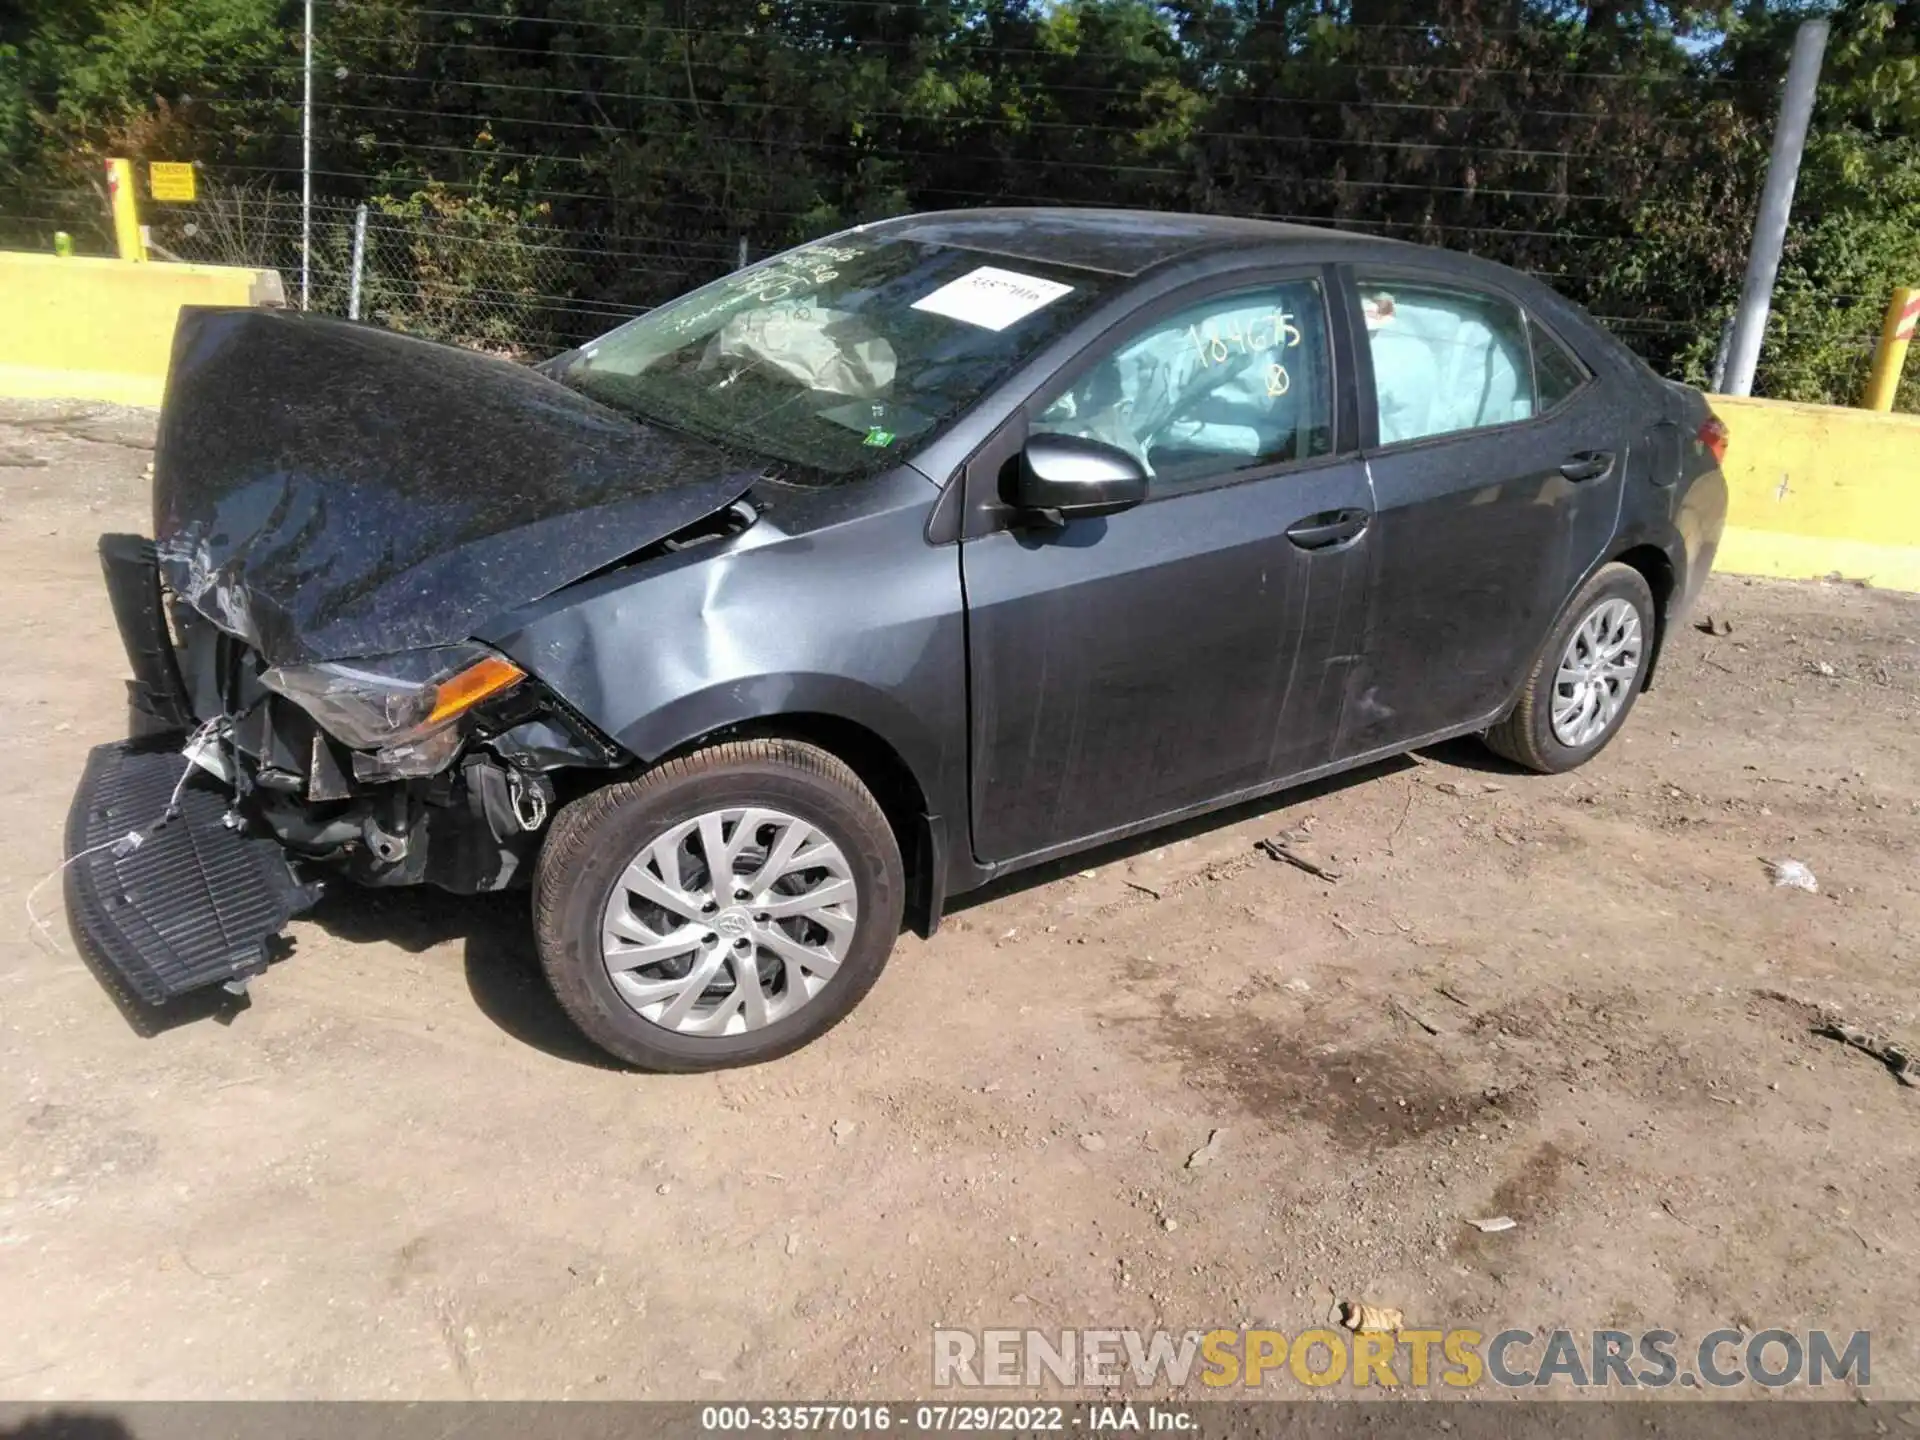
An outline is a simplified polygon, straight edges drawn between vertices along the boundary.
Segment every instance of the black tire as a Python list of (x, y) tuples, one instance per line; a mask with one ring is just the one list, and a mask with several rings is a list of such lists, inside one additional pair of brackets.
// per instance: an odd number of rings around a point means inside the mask
[[(1606, 747), (1625, 721), (1644, 683), (1657, 632), (1655, 602), (1646, 580), (1636, 569), (1621, 563), (1609, 563), (1596, 572), (1569, 603), (1523, 685), (1517, 704), (1506, 718), (1486, 732), (1484, 742), (1498, 755), (1541, 773), (1561, 773), (1585, 763)], [(1642, 638), (1638, 668), (1616, 713), (1598, 736), (1578, 747), (1563, 744), (1552, 731), (1551, 708), (1559, 664), (1577, 627), (1605, 600), (1621, 598), (1631, 604), (1638, 614)]]
[[(753, 1064), (785, 1055), (823, 1034), (851, 1011), (878, 979), (900, 931), (905, 882), (898, 842), (880, 806), (850, 768), (822, 748), (794, 741), (767, 739), (722, 743), (667, 762), (630, 781), (610, 785), (573, 802), (558, 813), (538, 859), (533, 886), (533, 921), (542, 968), (561, 1007), (589, 1040), (620, 1061), (654, 1072), (695, 1072)], [(645, 846), (673, 825), (731, 803), (776, 807), (818, 828), (841, 849), (858, 889), (858, 916), (845, 959), (819, 992), (793, 1013), (745, 1034), (715, 1037), (689, 1036), (656, 1024), (629, 1006), (607, 974), (601, 951), (601, 919), (616, 881)]]

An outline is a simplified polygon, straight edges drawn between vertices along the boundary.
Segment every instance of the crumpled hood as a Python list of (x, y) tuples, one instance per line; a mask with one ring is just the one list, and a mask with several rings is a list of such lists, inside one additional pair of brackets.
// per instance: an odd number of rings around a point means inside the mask
[(748, 489), (760, 471), (703, 442), (636, 422), (515, 363), (354, 324), (281, 312), (186, 307), (178, 322), (155, 456), (155, 536), (167, 585), (219, 626), (248, 640), (275, 665), (374, 655), (465, 640), (492, 615), (531, 602), (725, 507)]

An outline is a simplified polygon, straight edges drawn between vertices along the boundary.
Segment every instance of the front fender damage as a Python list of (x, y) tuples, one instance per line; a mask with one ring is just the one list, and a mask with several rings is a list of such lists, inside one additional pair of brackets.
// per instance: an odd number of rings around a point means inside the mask
[(524, 883), (541, 833), (572, 773), (610, 770), (629, 761), (629, 755), (540, 682), (531, 679), (472, 710), (461, 722), (454, 757), (438, 774), (384, 781), (364, 774), (365, 760), (320, 728), (304, 709), (261, 684), (264, 658), (160, 587), (154, 548), (136, 537), (107, 537), (100, 550), (135, 679), (128, 689), (134, 732), (153, 745), (180, 751), (190, 728), (197, 738), (187, 749), (200, 771), (227, 791), (232, 824), (274, 838), (304, 869), (378, 886), (426, 883), (466, 894)]
[(290, 851), (364, 886), (426, 885), (464, 894), (515, 888), (528, 882), (546, 824), (561, 802), (589, 782), (583, 777), (626, 764), (630, 757), (543, 688), (531, 683), (514, 697), (514, 705), (478, 715), (455, 763), (429, 777), (373, 784), (345, 781), (336, 756), (340, 748), (284, 701), (265, 708), (280, 732), (267, 742), (272, 751), (291, 749), (285, 731), (307, 732), (307, 748), (316, 759), (300, 786), (263, 787), (257, 757), (242, 755), (242, 766), (253, 759), (249, 808)]

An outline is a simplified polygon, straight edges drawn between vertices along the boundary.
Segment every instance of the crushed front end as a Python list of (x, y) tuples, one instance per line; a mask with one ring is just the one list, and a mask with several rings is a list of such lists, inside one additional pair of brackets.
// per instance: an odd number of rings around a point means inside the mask
[(135, 536), (105, 536), (100, 548), (109, 596), (132, 668), (129, 740), (94, 750), (73, 803), (67, 831), (67, 903), (76, 932), (113, 981), (152, 1006), (209, 986), (241, 987), (269, 963), (279, 931), (336, 877), (371, 886), (426, 884), (465, 894), (525, 884), (557, 795), (557, 772), (619, 765), (622, 752), (511, 661), (473, 644), (446, 645), (364, 660), (272, 667), (252, 645), (165, 590), (153, 543)]

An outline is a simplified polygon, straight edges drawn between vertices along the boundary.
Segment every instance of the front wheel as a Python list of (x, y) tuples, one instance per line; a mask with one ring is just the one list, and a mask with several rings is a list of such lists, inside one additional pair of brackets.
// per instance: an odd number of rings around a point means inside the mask
[(1486, 744), (1498, 754), (1541, 773), (1558, 773), (1580, 766), (1604, 748), (1621, 726), (1642, 687), (1655, 632), (1655, 606), (1645, 578), (1628, 564), (1611, 563), (1598, 570), (1569, 605), (1527, 679), (1515, 709), (1485, 735)]
[(814, 746), (782, 739), (714, 745), (582, 798), (559, 813), (542, 851), (534, 880), (534, 922), (541, 962), (558, 1001), (587, 1038), (622, 1061), (655, 1071), (699, 1071), (756, 1063), (790, 1052), (825, 1032), (851, 1011), (878, 978), (899, 932), (904, 898), (903, 866), (895, 836), (877, 802), (845, 764)]

